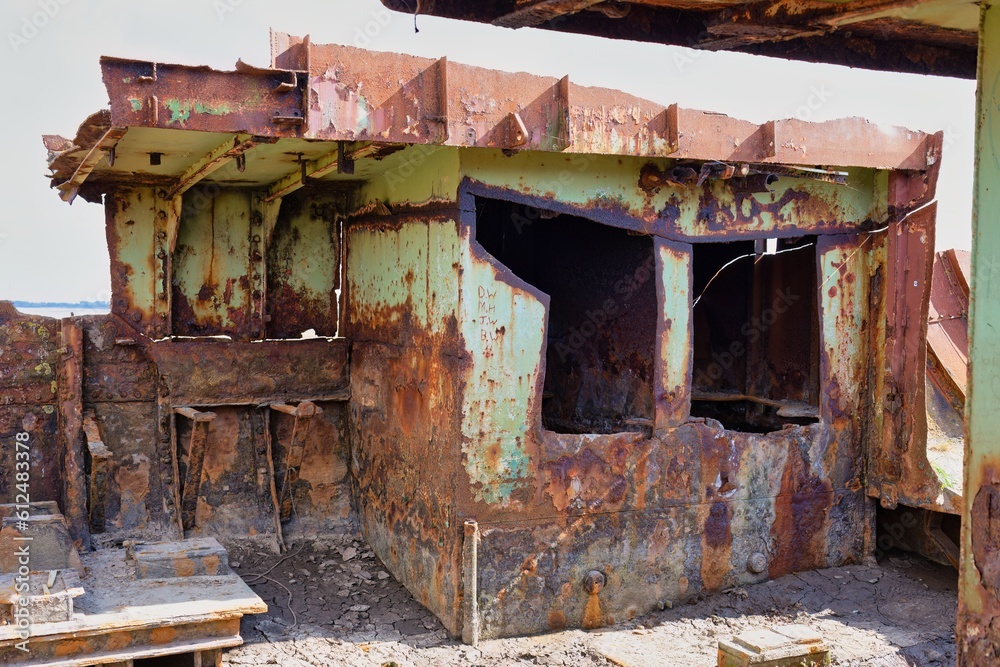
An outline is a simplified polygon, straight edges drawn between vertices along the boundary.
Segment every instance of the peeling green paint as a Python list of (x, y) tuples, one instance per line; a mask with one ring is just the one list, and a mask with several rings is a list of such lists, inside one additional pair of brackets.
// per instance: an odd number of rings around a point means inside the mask
[(196, 113), (203, 114), (215, 115), (219, 116), (231, 113), (231, 109), (228, 105), (224, 104), (216, 106), (211, 106), (202, 102), (196, 102), (194, 108)]
[(171, 114), (168, 124), (178, 123), (182, 124), (188, 120), (190, 116), (190, 107), (187, 102), (186, 104), (174, 99), (164, 101), (164, 104)]
[[(996, 628), (996, 606), (1000, 601), (995, 585), (983, 586), (983, 573), (988, 564), (976, 561), (973, 550), (977, 540), (981, 549), (995, 549), (995, 534), (975, 534), (965, 527), (972, 525), (973, 507), (981, 490), (997, 484), (1000, 465), (1000, 414), (995, 407), (1000, 392), (1000, 242), (1000, 190), (997, 186), (1000, 181), (1000, 2), (982, 2), (977, 99), (976, 173), (975, 177), (969, 330), (969, 376), (966, 402), (965, 499), (963, 518), (958, 637), (961, 657), (968, 651), (971, 664), (980, 664), (970, 658), (973, 651), (986, 649), (986, 642), (974, 648), (972, 638), (984, 628)], [(983, 533), (996, 530), (996, 516), (983, 520)], [(986, 638), (994, 646), (1000, 646), (1000, 638), (994, 634)], [(978, 624), (972, 617), (981, 614)]]
[(225, 104), (214, 106), (204, 102), (198, 101), (189, 101), (174, 99), (168, 99), (164, 101), (164, 105), (170, 112), (170, 118), (168, 124), (178, 123), (182, 125), (190, 118), (192, 111), (197, 114), (203, 114), (221, 116), (232, 112), (230, 107)]
[(139, 112), (142, 108), (143, 104), (141, 100), (136, 98), (129, 98), (129, 102), (131, 103), (132, 110), (135, 112)]
[(516, 277), (501, 273), (485, 259), (474, 255), (471, 241), (466, 233), (462, 240), (461, 327), (472, 360), (464, 398), (462, 430), (464, 437), (465, 465), (477, 499), (492, 504), (504, 505), (517, 490), (525, 487), (532, 473), (529, 449), (534, 428), (540, 417), (532, 414), (531, 398), (540, 379), (548, 307)]

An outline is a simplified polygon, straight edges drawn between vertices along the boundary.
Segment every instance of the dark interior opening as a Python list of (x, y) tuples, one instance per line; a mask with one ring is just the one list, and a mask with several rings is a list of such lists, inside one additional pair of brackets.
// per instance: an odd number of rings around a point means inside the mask
[(693, 302), (694, 356), (692, 398), (692, 416), (717, 419), (729, 430), (764, 433), (782, 429), (787, 425), (803, 425), (819, 421), (819, 325), (815, 236), (790, 239), (763, 239), (755, 241), (695, 244), (693, 254)]
[(542, 408), (543, 426), (560, 433), (609, 433), (627, 431), (652, 431), (654, 403), (653, 388), (657, 311), (653, 239), (577, 217), (498, 200), (477, 198), (476, 238), (481, 246), (515, 275), (550, 296)]

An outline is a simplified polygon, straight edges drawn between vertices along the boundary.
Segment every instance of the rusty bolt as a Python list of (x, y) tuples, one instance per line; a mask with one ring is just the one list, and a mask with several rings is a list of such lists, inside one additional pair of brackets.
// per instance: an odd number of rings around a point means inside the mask
[(758, 574), (762, 573), (767, 568), (767, 560), (764, 554), (756, 552), (749, 556), (747, 563), (747, 568), (751, 573)]
[(131, 314), (131, 319), (135, 322), (139, 322), (142, 318), (141, 312), (135, 311)]
[(584, 589), (589, 595), (595, 595), (601, 592), (605, 585), (606, 581), (605, 574), (597, 570), (591, 570), (586, 575), (583, 583)]
[(166, 239), (167, 235), (165, 231), (161, 231), (159, 232), (158, 233), (158, 237), (161, 239)]
[(261, 237), (260, 236), (255, 234), (252, 238), (252, 239), (254, 243), (258, 243), (261, 241)]

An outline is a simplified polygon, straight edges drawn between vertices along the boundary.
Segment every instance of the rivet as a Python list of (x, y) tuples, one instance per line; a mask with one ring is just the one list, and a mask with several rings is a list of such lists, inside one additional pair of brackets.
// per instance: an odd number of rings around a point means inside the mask
[(767, 568), (767, 560), (764, 554), (756, 552), (749, 556), (747, 563), (747, 570), (755, 574), (760, 574)]
[(591, 595), (595, 595), (601, 592), (605, 586), (606, 580), (605, 574), (597, 570), (591, 570), (586, 575), (583, 583), (584, 591)]

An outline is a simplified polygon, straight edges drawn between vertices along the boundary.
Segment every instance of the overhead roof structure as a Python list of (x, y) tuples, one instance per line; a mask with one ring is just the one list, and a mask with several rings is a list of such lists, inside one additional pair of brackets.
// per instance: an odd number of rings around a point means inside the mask
[[(451, 62), (333, 45), (311, 45), (307, 39), (276, 35), (281, 55), (270, 69), (240, 64), (230, 73), (199, 67), (104, 57), (100, 64), (112, 104), (85, 120), (74, 140), (46, 136), (53, 185), (68, 202), (78, 195), (94, 200), (112, 183), (165, 186), (168, 197), (179, 195), (202, 180), (241, 186), (270, 187), (275, 198), (313, 180), (361, 181), (392, 166), (391, 155), (413, 145), (494, 147), (510, 151), (528, 150), (739, 162), (764, 167), (772, 174), (782, 165), (807, 169), (810, 178), (843, 178), (828, 172), (847, 167), (925, 171), (940, 159), (940, 137), (898, 128), (884, 128), (859, 118), (813, 123), (792, 119), (753, 123), (714, 113), (655, 103), (622, 92), (576, 85), (568, 79), (498, 71)], [(239, 169), (220, 169), (233, 162)]]
[(464, 0), (381, 0), (389, 9), (490, 24), (511, 28), (531, 27), (612, 38), (651, 42), (715, 51), (723, 50), (881, 70), (974, 78), (976, 74), (977, 31), (979, 23), (979, 2), (957, 0), (768, 0), (749, 2), (745, 0), (569, 0), (487, 0), (471, 3)]

